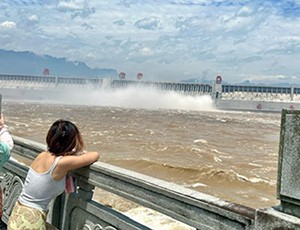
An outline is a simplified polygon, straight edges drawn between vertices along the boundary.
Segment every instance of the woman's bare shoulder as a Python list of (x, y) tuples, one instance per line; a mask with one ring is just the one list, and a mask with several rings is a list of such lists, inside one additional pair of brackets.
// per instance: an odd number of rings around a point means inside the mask
[(48, 152), (44, 151), (45, 152), (41, 152), (34, 160), (31, 165), (31, 168), (38, 172), (44, 172), (48, 170), (51, 166), (55, 160), (55, 156)]

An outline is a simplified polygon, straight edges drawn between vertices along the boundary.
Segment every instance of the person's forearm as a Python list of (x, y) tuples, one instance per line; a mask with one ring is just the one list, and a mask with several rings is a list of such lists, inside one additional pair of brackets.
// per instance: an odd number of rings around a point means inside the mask
[(12, 150), (14, 144), (13, 141), (13, 140), (8, 130), (8, 127), (5, 125), (3, 125), (0, 129), (0, 141), (8, 144), (11, 151), (11, 148)]

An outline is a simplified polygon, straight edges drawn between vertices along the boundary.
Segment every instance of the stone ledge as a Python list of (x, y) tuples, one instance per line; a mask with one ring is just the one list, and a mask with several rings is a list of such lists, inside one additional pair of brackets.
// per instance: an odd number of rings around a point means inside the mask
[(293, 230), (300, 229), (300, 219), (294, 216), (292, 216), (276, 210), (273, 208), (268, 208), (264, 209), (258, 209), (256, 210), (255, 221), (255, 230), (267, 230), (265, 229), (272, 230), (279, 230), (283, 229), (288, 230)]

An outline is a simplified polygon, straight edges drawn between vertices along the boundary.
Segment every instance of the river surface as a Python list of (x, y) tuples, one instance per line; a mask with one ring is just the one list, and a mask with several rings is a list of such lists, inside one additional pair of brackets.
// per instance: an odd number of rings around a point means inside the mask
[[(27, 99), (18, 92), (13, 99), (3, 97), (3, 112), (12, 134), (18, 136), (40, 142), (45, 144), (45, 137), (49, 127), (55, 120), (62, 118), (71, 120), (78, 126), (83, 135), (86, 145), (86, 149), (99, 151), (101, 155), (100, 161), (108, 163), (168, 181), (177, 183), (183, 186), (233, 202), (255, 208), (269, 207), (279, 203), (276, 199), (276, 190), (278, 159), (278, 151), (281, 113), (267, 113), (222, 111), (214, 109), (212, 104), (206, 96), (191, 97), (186, 95), (171, 94), (167, 95), (151, 90), (145, 96), (141, 90), (139, 95), (134, 94), (134, 89), (121, 92), (101, 93), (84, 93), (55, 98), (53, 95), (45, 95), (40, 91), (40, 98)], [(165, 96), (170, 97), (167, 102)]]

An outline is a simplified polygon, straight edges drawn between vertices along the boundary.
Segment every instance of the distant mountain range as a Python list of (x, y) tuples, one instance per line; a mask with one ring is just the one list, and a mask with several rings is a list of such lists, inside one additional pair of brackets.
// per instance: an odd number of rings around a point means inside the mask
[[(0, 74), (32, 75), (42, 76), (46, 72), (49, 76), (70, 77), (79, 77), (108, 78), (119, 79), (118, 74), (116, 69), (104, 68), (103, 69), (97, 68), (91, 68), (83, 62), (75, 61), (69, 61), (65, 58), (59, 58), (46, 55), (38, 55), (32, 52), (26, 51), (21, 52), (10, 50), (6, 50), (0, 49)], [(252, 81), (245, 79), (238, 83), (234, 85), (262, 85), (291, 87), (290, 86), (300, 87), (300, 83), (297, 79), (291, 77), (279, 78), (274, 77), (274, 79), (264, 78), (258, 80)], [(211, 79), (203, 79), (195, 78), (182, 80), (179, 82), (192, 83), (205, 83), (210, 84), (216, 80), (213, 76)], [(232, 84), (225, 81), (223, 81), (223, 84)]]
[(91, 68), (83, 62), (73, 61), (69, 61), (64, 58), (58, 58), (47, 55), (37, 55), (32, 52), (25, 51), (21, 52), (0, 49), (0, 74), (11, 74), (34, 75), (43, 75), (45, 70), (48, 69), (49, 76), (74, 77), (89, 77), (102, 78), (106, 77), (117, 78), (118, 76), (116, 69), (110, 69), (106, 68), (102, 69), (96, 68)]

